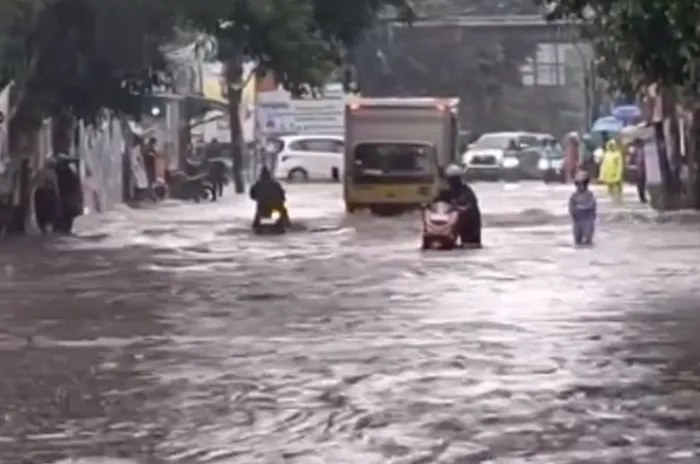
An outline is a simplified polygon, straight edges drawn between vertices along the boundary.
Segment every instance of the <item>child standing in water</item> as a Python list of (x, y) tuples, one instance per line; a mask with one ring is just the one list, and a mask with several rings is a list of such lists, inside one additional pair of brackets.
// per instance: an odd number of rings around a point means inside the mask
[(595, 231), (595, 227), (597, 211), (597, 204), (595, 196), (589, 189), (589, 179), (588, 174), (584, 171), (579, 171), (574, 178), (575, 190), (572, 194), (569, 200), (569, 212), (572, 220), (574, 240), (576, 245), (588, 245), (592, 244)]

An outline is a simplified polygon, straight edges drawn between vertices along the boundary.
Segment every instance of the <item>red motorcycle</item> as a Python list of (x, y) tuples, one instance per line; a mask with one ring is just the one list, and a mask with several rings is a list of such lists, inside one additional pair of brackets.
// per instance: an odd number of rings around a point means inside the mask
[(453, 205), (445, 202), (435, 202), (424, 209), (422, 213), (423, 224), (422, 241), (422, 249), (427, 250), (431, 249), (436, 250), (450, 250), (458, 247), (460, 222), (464, 216), (464, 212), (468, 208)]

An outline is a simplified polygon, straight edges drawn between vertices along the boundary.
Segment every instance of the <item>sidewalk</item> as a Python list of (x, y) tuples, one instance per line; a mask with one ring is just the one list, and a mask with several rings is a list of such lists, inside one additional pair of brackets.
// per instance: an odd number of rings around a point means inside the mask
[(596, 185), (592, 188), (598, 198), (599, 209), (602, 213), (603, 218), (615, 220), (636, 220), (648, 222), (663, 223), (694, 224), (700, 224), (700, 211), (689, 209), (670, 211), (656, 211), (648, 204), (642, 204), (638, 199), (636, 188), (626, 183), (623, 193), (623, 202), (620, 204), (614, 204), (608, 195), (604, 186)]

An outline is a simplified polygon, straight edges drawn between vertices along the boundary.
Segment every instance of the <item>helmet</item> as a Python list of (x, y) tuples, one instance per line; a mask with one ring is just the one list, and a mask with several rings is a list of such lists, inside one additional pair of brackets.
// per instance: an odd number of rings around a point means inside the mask
[(455, 164), (449, 164), (445, 169), (444, 173), (446, 177), (450, 178), (455, 177), (459, 177), (463, 174), (463, 170), (462, 169), (459, 165)]

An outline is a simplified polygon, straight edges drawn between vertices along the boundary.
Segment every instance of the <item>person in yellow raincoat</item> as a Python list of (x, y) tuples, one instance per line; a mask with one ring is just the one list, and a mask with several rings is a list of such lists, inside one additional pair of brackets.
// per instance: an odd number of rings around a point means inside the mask
[(609, 140), (606, 144), (600, 168), (599, 181), (605, 185), (611, 198), (616, 202), (622, 202), (624, 159), (623, 154), (615, 140)]

